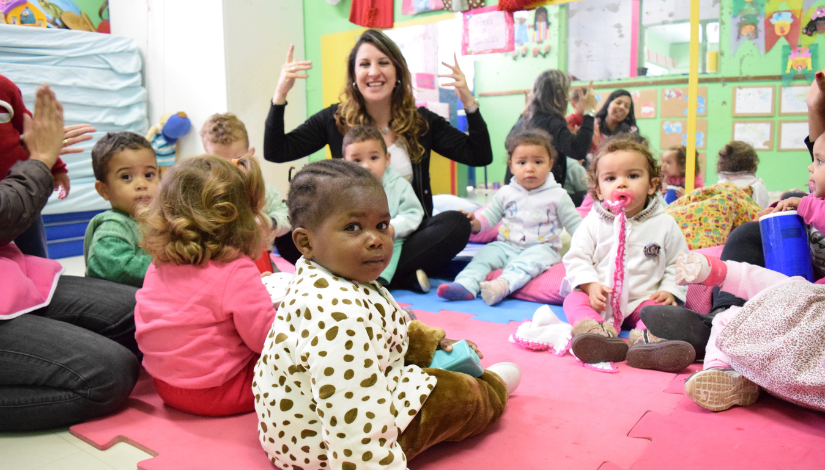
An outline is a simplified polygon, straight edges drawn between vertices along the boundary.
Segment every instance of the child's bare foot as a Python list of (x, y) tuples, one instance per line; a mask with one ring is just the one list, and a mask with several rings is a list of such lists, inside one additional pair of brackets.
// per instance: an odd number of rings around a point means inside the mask
[(471, 300), (476, 297), (462, 285), (455, 282), (440, 284), (437, 289), (437, 295), (442, 298), (452, 301), (459, 300)]
[(724, 411), (736, 405), (745, 406), (752, 405), (759, 397), (759, 386), (732, 369), (726, 369), (712, 368), (692, 374), (685, 382), (685, 394), (701, 407), (713, 411)]
[(480, 283), (480, 293), (483, 300), (489, 305), (493, 305), (498, 303), (510, 294), (509, 282), (506, 279), (498, 278), (491, 281)]
[(676, 265), (676, 281), (678, 285), (695, 284), (702, 284), (708, 286), (717, 286), (723, 282), (727, 273), (727, 267), (723, 261), (718, 258), (712, 257), (697, 253), (681, 253), (677, 256)]

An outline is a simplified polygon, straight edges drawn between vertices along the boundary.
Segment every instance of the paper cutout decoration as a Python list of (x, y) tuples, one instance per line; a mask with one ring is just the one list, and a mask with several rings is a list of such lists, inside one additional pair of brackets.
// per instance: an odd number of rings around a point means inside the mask
[(802, 17), (802, 22), (800, 23), (805, 25), (801, 31), (799, 45), (807, 47), (814, 42), (817, 35), (820, 34), (825, 34), (825, 7), (814, 7), (806, 15)]
[(549, 40), (549, 26), (548, 13), (546, 7), (540, 7), (535, 10), (534, 23), (534, 33), (533, 42), (540, 43)]
[(774, 12), (765, 18), (765, 52), (770, 51), (780, 37), (784, 37), (793, 49), (798, 45), (800, 24), (799, 16), (788, 10)]
[(752, 42), (756, 47), (760, 54), (764, 54), (765, 50), (764, 19), (764, 15), (763, 11), (756, 8), (752, 5), (745, 5), (738, 16), (734, 16), (731, 23), (734, 29), (731, 33), (731, 54), (735, 55), (741, 44), (748, 42)]
[(416, 83), (416, 87), (423, 89), (436, 89), (436, 78), (434, 74), (426, 73), (415, 73)]
[(368, 28), (392, 28), (394, 21), (394, 11), (393, 0), (353, 0), (352, 2), (349, 20), (351, 23)]
[(764, 13), (765, 8), (765, 4), (764, 0), (733, 0), (732, 16), (739, 16), (743, 10), (748, 9), (754, 9)]
[(524, 44), (530, 41), (527, 22), (528, 18), (528, 12), (524, 11), (519, 11), (514, 13), (514, 20), (515, 24), (514, 29), (514, 43), (518, 45)]
[(792, 49), (790, 46), (783, 46), (782, 61), (783, 66), (782, 73), (782, 80), (783, 86), (787, 86), (796, 76), (800, 74), (804, 76), (808, 82), (812, 82), (815, 74), (818, 69), (818, 44), (811, 44), (807, 49), (800, 46)]
[(465, 11), (467, 10), (481, 8), (485, 6), (485, 0), (442, 0), (444, 5), (444, 10), (455, 11)]
[(403, 0), (402, 5), (402, 14), (409, 15), (436, 10), (445, 9), (442, 0)]
[(512, 12), (498, 11), (497, 6), (490, 6), (463, 13), (462, 55), (513, 51), (515, 49), (513, 33), (514, 25)]

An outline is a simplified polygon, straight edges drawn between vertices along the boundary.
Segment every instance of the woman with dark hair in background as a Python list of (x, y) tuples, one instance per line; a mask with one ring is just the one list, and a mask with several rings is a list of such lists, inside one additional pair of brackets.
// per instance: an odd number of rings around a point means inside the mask
[(596, 114), (596, 120), (598, 123), (601, 135), (608, 137), (625, 133), (634, 133), (638, 132), (635, 116), (632, 98), (629, 92), (620, 88), (611, 93), (608, 97), (606, 102)]
[[(508, 135), (508, 139), (523, 129), (538, 128), (551, 134), (553, 147), (560, 156), (554, 162), (552, 173), (556, 182), (564, 187), (566, 181), (567, 165), (566, 156), (580, 161), (585, 159), (590, 149), (593, 137), (595, 110), (597, 103), (592, 90), (592, 83), (582, 98), (583, 115), (581, 124), (576, 133), (571, 132), (567, 125), (565, 115), (567, 111), (570, 92), (570, 79), (567, 73), (556, 69), (543, 71), (536, 79), (525, 109)], [(508, 167), (505, 178), (505, 185), (509, 182), (511, 175)]]

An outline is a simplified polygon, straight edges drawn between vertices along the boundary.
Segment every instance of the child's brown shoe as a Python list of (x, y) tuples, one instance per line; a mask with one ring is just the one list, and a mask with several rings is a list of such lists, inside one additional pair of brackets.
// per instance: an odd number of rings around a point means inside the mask
[(712, 368), (692, 374), (685, 382), (685, 394), (701, 407), (713, 411), (724, 411), (736, 405), (745, 406), (752, 405), (759, 397), (759, 386), (732, 369), (726, 369)]
[(614, 327), (610, 324), (589, 319), (583, 319), (575, 324), (572, 331), (573, 336), (571, 347), (573, 354), (584, 363), (617, 362), (624, 361), (628, 351), (627, 343), (619, 338)]
[(635, 368), (656, 370), (668, 372), (675, 372), (683, 369), (695, 361), (696, 354), (694, 349), (689, 343), (682, 341), (665, 340), (655, 336), (647, 330), (633, 329), (629, 336), (629, 343), (630, 347), (626, 357), (628, 365)]

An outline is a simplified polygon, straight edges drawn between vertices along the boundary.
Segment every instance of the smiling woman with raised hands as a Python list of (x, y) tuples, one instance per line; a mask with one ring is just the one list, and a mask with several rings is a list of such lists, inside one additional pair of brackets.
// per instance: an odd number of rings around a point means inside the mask
[[(417, 270), (432, 270), (444, 264), (463, 249), (469, 239), (471, 228), (467, 218), (458, 211), (447, 211), (434, 216), (429, 168), (432, 151), (457, 162), (473, 166), (484, 166), (492, 163), (492, 151), (488, 130), (457, 61), (453, 64), (443, 63), (452, 73), (438, 76), (454, 80), (441, 86), (453, 87), (467, 114), (469, 134), (464, 134), (453, 127), (445, 119), (423, 107), (417, 108), (412, 91), (412, 79), (404, 57), (395, 43), (381, 31), (367, 30), (359, 38), (348, 57), (346, 84), (340, 102), (320, 111), (289, 133), (284, 133), (284, 115), (287, 95), (297, 79), (305, 79), (312, 65), (311, 61), (294, 60), (291, 45), (277, 85), (266, 122), (264, 141), (264, 156), (267, 161), (282, 163), (295, 160), (315, 152), (329, 145), (333, 158), (342, 158), (343, 137), (350, 128), (363, 125), (373, 125), (381, 131), (391, 157), (391, 166), (411, 183), (425, 211), (425, 218), (417, 230), (407, 238), (396, 273), (394, 285), (428, 289), (426, 277), (416, 275)], [(300, 255), (288, 234), (275, 240), (282, 257), (294, 263)]]

